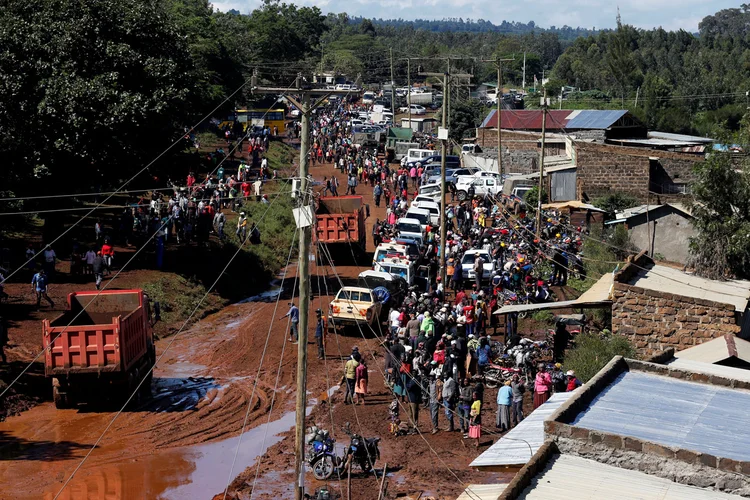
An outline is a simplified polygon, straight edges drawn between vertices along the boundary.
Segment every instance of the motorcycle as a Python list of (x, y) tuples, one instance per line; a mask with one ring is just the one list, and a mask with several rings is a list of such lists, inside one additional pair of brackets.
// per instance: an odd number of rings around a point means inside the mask
[(312, 426), (306, 436), (307, 447), (306, 454), (315, 479), (323, 481), (328, 479), (332, 476), (336, 469), (341, 466), (341, 459), (335, 454), (335, 442), (329, 435), (328, 431), (322, 430)]
[(347, 447), (345, 453), (345, 459), (343, 465), (344, 470), (351, 465), (358, 465), (363, 472), (367, 473), (374, 467), (375, 463), (380, 457), (378, 444), (381, 438), (370, 438), (366, 439), (355, 433), (351, 432), (350, 425), (348, 422), (343, 430), (350, 438), (350, 443)]
[(506, 381), (511, 379), (514, 374), (520, 374), (521, 370), (517, 368), (512, 368), (494, 364), (490, 364), (486, 369), (485, 367), (484, 375), (486, 387), (492, 389), (504, 384)]

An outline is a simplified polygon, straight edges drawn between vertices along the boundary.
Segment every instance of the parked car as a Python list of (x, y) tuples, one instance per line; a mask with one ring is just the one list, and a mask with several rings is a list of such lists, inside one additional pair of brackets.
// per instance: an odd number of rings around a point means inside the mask
[(413, 201), (409, 210), (410, 212), (416, 209), (428, 212), (429, 216), (430, 223), (433, 225), (437, 225), (439, 222), (441, 212), (439, 203), (435, 201), (417, 201)]
[(466, 251), (461, 261), (463, 271), (462, 272), (464, 281), (465, 280), (475, 281), (475, 273), (473, 269), (474, 262), (477, 255), (481, 257), (483, 261), (482, 281), (489, 281), (494, 274), (495, 268), (495, 264), (488, 251), (479, 249), (472, 249), (467, 251)]
[[(475, 174), (477, 170), (471, 166), (467, 168), (454, 168), (452, 169), (446, 168), (446, 184), (456, 184), (460, 176), (471, 176)], [(440, 170), (429, 177), (427, 183), (440, 183), (441, 179)]]
[(475, 196), (497, 196), (502, 190), (502, 186), (501, 182), (493, 177), (460, 176), (456, 183), (456, 195), (459, 201), (463, 201), (469, 198), (469, 191), (471, 187), (473, 187)]
[(346, 326), (367, 325), (372, 327), (376, 325), (382, 311), (382, 303), (377, 301), (374, 296), (371, 289), (362, 287), (358, 287), (344, 286), (339, 290), (334, 299), (329, 306), (329, 312), (328, 325), (332, 330), (340, 329)]
[(406, 165), (410, 167), (416, 163), (420, 163), (427, 157), (435, 153), (434, 151), (426, 149), (409, 149), (406, 156)]
[(401, 218), (396, 221), (396, 229), (398, 232), (400, 238), (408, 238), (416, 240), (421, 244), (424, 240), (424, 234), (423, 229), (419, 220), (410, 218)]
[(398, 109), (402, 113), (409, 113), (410, 111), (412, 115), (422, 116), (426, 114), (426, 109), (423, 105), (413, 104), (407, 107), (402, 107)]

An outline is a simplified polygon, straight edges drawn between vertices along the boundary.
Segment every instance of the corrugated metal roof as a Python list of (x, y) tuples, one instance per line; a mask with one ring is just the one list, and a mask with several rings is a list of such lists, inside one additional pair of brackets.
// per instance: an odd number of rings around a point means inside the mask
[(712, 375), (716, 375), (730, 379), (750, 382), (750, 370), (748, 370), (720, 365), (687, 359), (679, 358), (675, 358), (667, 363), (668, 367), (676, 368), (688, 371)]
[(744, 498), (739, 496), (677, 483), (666, 479), (646, 474), (642, 472), (624, 469), (576, 456), (564, 454), (552, 457), (547, 463), (545, 468), (533, 478), (531, 484), (519, 495), (518, 499), (567, 500), (598, 499), (639, 500), (730, 500)]
[(464, 491), (456, 500), (497, 500), (509, 483), (504, 482), (493, 484), (469, 484)]
[(735, 280), (731, 281), (720, 281), (701, 278), (670, 267), (655, 265), (650, 270), (641, 270), (629, 281), (630, 285), (656, 291), (733, 305), (736, 311), (744, 312), (750, 297), (750, 281)]
[[(548, 110), (547, 117), (546, 129), (552, 131), (565, 129), (570, 130), (603, 130), (609, 128), (629, 112), (624, 110)], [(542, 130), (542, 110), (503, 110), (501, 114), (502, 128), (510, 130)], [(479, 128), (497, 128), (497, 110), (491, 110)]]
[(728, 333), (723, 336), (684, 350), (676, 352), (673, 357), (688, 360), (698, 361), (706, 363), (717, 363), (732, 357), (735, 357), (744, 361), (750, 362), (750, 342), (737, 337), (734, 334)]
[(611, 384), (600, 392), (583, 412), (577, 416), (572, 425), (595, 430), (647, 440), (667, 446), (710, 454), (719, 457), (745, 461), (750, 460), (750, 428), (747, 423), (750, 412), (750, 392), (681, 380), (642, 372), (629, 371), (623, 373)]
[(649, 138), (660, 139), (671, 141), (676, 141), (701, 144), (710, 144), (716, 141), (715, 139), (697, 136), (662, 132), (656, 131), (652, 131), (647, 134)]
[(628, 113), (626, 110), (582, 110), (578, 113), (569, 119), (566, 129), (572, 129), (604, 130), (614, 125), (617, 121)]
[(577, 308), (595, 306), (599, 306), (611, 302), (610, 295), (610, 290), (614, 281), (614, 275), (611, 273), (607, 273), (600, 278), (592, 287), (575, 300), (554, 302), (537, 304), (524, 304), (504, 306), (493, 313), (497, 315), (505, 314), (515, 312), (542, 310), (549, 310), (569, 308)]
[(607, 211), (597, 208), (596, 206), (579, 201), (575, 200), (545, 204), (541, 207), (544, 209), (550, 209), (561, 210), (570, 209), (589, 210), (603, 213)]
[(557, 393), (552, 395), (549, 400), (533, 411), (515, 427), (474, 460), (469, 467), (514, 466), (524, 466), (541, 446), (545, 440), (544, 429), (544, 421), (576, 392), (573, 392)]

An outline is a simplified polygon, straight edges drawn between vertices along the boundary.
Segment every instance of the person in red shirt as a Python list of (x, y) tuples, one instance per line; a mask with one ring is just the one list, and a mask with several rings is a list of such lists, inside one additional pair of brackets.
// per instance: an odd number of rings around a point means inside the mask
[(468, 303), (463, 307), (463, 313), (465, 317), (466, 333), (467, 335), (474, 334), (475, 318), (475, 309), (472, 299), (468, 299)]
[(462, 302), (466, 297), (466, 292), (465, 294), (464, 290), (459, 290), (457, 294), (456, 293), (456, 298), (455, 302), (457, 305), (462, 303)]
[(104, 258), (105, 263), (108, 274), (111, 271), (112, 263), (114, 255), (114, 251), (113, 247), (108, 243), (110, 242), (105, 242), (102, 246), (101, 250), (101, 254)]
[(195, 182), (195, 178), (192, 172), (188, 174), (187, 179), (187, 187), (191, 187), (193, 186)]
[(241, 189), (243, 193), (244, 200), (242, 201), (246, 201), (250, 197), (251, 185), (246, 181), (241, 184)]

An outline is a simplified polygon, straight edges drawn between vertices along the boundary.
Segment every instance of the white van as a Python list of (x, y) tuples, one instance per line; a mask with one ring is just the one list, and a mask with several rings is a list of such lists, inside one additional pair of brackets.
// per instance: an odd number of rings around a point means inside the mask
[(416, 239), (420, 241), (420, 245), (424, 240), (424, 232), (419, 220), (410, 218), (399, 218), (396, 223), (396, 228), (401, 238)]
[(416, 206), (412, 202), (412, 206), (409, 208), (404, 216), (406, 218), (412, 219), (416, 219), (419, 221), (423, 231), (426, 230), (427, 225), (432, 224), (431, 214), (429, 211)]
[(408, 248), (404, 245), (393, 243), (381, 243), (374, 252), (372, 269), (375, 269), (377, 263), (382, 261), (389, 256), (396, 256), (402, 258), (408, 258)]
[(375, 94), (372, 92), (365, 92), (363, 95), (362, 99), (362, 103), (366, 105), (372, 105), (375, 99)]
[(410, 167), (418, 162), (420, 162), (424, 159), (435, 154), (435, 151), (431, 150), (423, 149), (409, 149), (406, 156), (406, 164)]
[(429, 215), (430, 221), (432, 225), (436, 225), (439, 223), (440, 215), (440, 206), (437, 202), (433, 201), (418, 201), (414, 200), (409, 211), (416, 209), (422, 211), (426, 211)]
[(440, 200), (441, 192), (441, 183), (431, 183), (429, 184), (423, 184), (419, 189), (419, 193), (417, 197), (414, 201), (427, 198), (428, 199), (436, 202)]
[(375, 267), (376, 271), (384, 272), (390, 274), (391, 276), (403, 278), (409, 285), (413, 285), (415, 277), (415, 263), (408, 260), (397, 258), (389, 258), (385, 260), (377, 263)]

